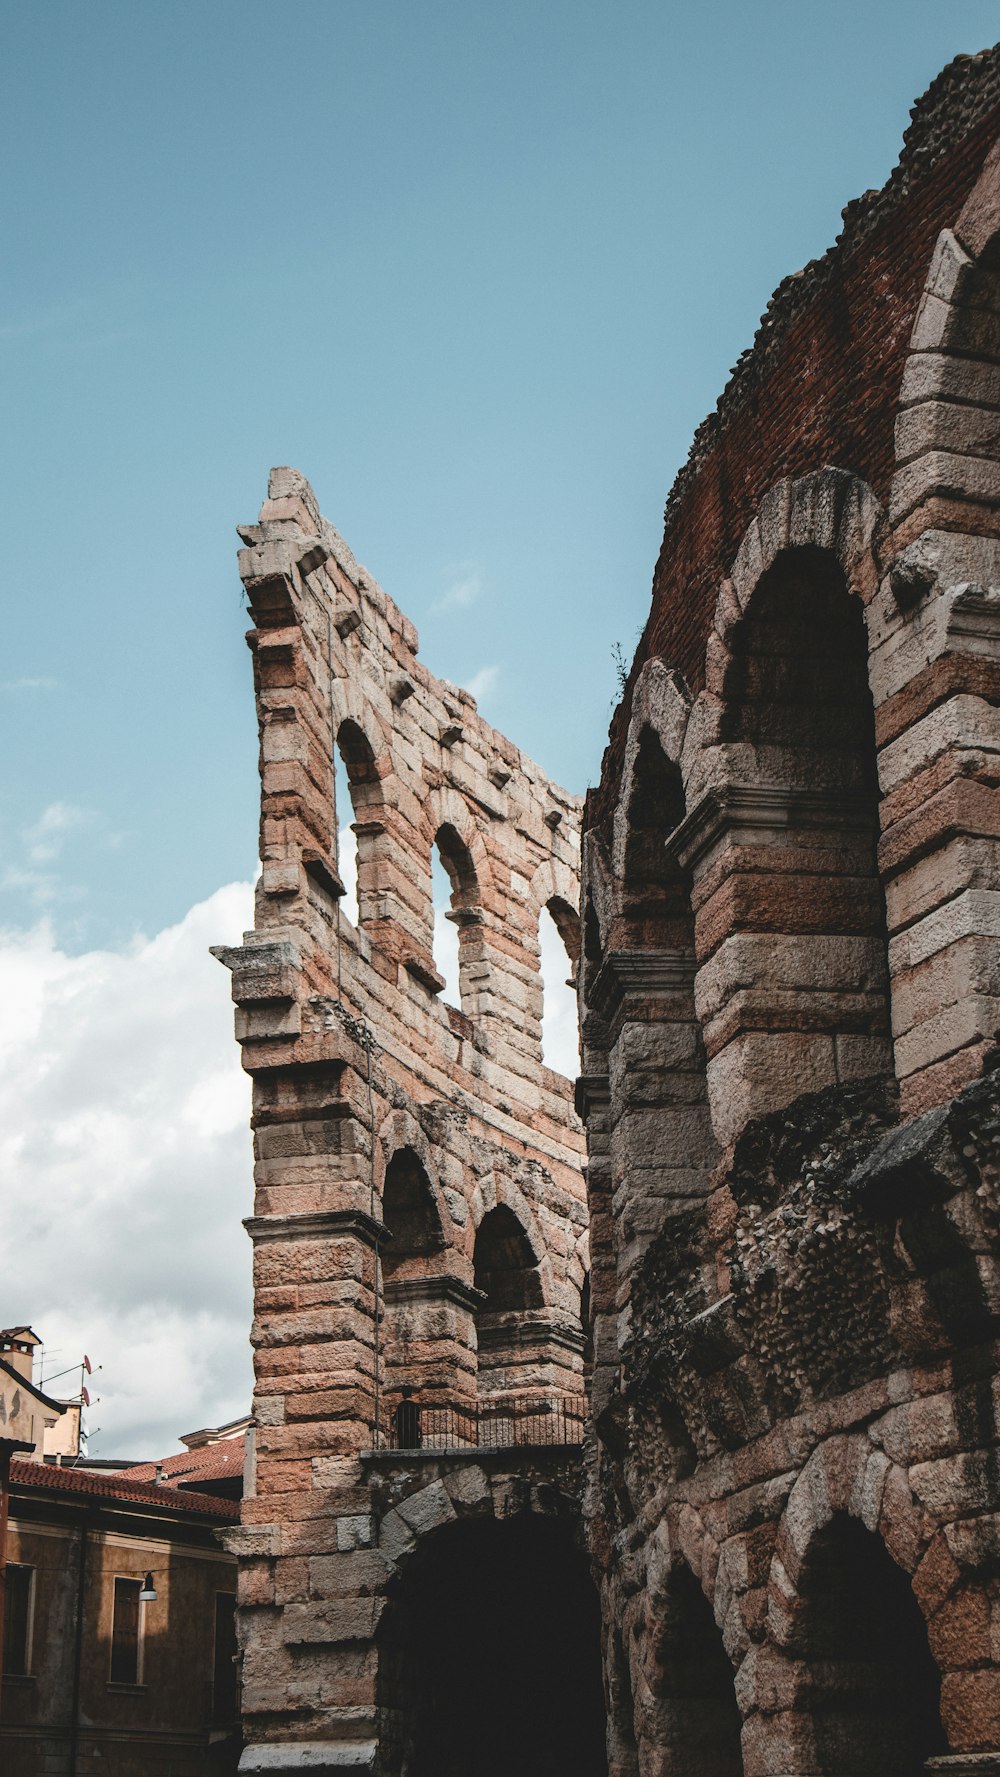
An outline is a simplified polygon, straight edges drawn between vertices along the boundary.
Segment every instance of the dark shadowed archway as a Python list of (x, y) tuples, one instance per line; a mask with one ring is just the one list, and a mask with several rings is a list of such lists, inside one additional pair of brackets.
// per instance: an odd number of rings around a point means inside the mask
[(736, 1700), (733, 1670), (711, 1607), (698, 1581), (687, 1567), (678, 1564), (671, 1575), (665, 1597), (649, 1628), (643, 1670), (645, 1684), (637, 1721), (642, 1752), (639, 1769), (645, 1774), (683, 1773), (683, 1777), (743, 1777), (740, 1712)]
[(566, 1522), (524, 1514), (503, 1520), (484, 1519), (454, 1524), (431, 1535), (399, 1576), (380, 1626), (379, 1684), (381, 1768), (387, 1777), (604, 1777), (607, 1771), (601, 1673), (599, 1605), (586, 1562)]
[(845, 1514), (838, 1514), (815, 1538), (799, 1583), (804, 1608), (793, 1651), (802, 1659), (804, 1686), (800, 1704), (812, 1717), (818, 1770), (828, 1777), (922, 1777), (926, 1760), (948, 1750), (940, 1719), (940, 1678), (929, 1648), (923, 1617), (906, 1574), (894, 1562), (879, 1537)]

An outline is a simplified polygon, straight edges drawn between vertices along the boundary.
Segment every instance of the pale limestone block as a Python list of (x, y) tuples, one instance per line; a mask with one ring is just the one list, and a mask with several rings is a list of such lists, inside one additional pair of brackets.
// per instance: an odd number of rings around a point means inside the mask
[(1000, 408), (1000, 366), (937, 353), (911, 354), (907, 360), (901, 387), (901, 407), (908, 407), (936, 398), (961, 402), (982, 408)]
[(901, 1080), (974, 1043), (991, 1038), (1000, 1027), (1000, 999), (983, 996), (945, 1007), (935, 1015), (927, 1018), (899, 1036), (895, 1043), (896, 1071)]
[(1000, 709), (977, 696), (962, 693), (935, 707), (879, 753), (879, 779), (883, 794), (887, 794), (916, 773), (929, 768), (944, 754), (950, 752), (992, 755), (1000, 752)]
[(891, 939), (889, 945), (889, 966), (893, 975), (927, 960), (930, 956), (963, 938), (978, 935), (1000, 938), (1000, 888), (969, 890), (949, 900)]
[(400, 1502), (397, 1509), (401, 1518), (419, 1536), (454, 1519), (456, 1514), (447, 1490), (441, 1482), (435, 1481)]
[(338, 1517), (336, 1521), (337, 1544), (339, 1550), (352, 1550), (366, 1548), (372, 1544), (374, 1535), (374, 1523), (370, 1514), (355, 1514)]
[(742, 1130), (749, 1119), (783, 1107), (802, 1092), (818, 1091), (838, 1082), (833, 1038), (812, 1033), (742, 1032), (708, 1063), (707, 1076), (713, 1128), (720, 1146), (726, 1147)]
[(1000, 463), (979, 457), (967, 456), (934, 448), (914, 462), (898, 470), (893, 480), (890, 519), (896, 524), (921, 501), (933, 495), (991, 505), (1000, 503)]
[(1000, 947), (993, 937), (967, 937), (938, 952), (924, 964), (894, 981), (892, 997), (893, 1032), (898, 1037), (949, 1005), (979, 996), (995, 999), (1000, 998)]
[(989, 457), (995, 454), (1000, 443), (1000, 411), (937, 399), (908, 408), (896, 418), (895, 443), (897, 462), (901, 467), (932, 451), (938, 450), (978, 457)]
[[(898, 935), (903, 927), (911, 927), (934, 909), (970, 890), (989, 890), (1000, 883), (1000, 841), (979, 836), (957, 835), (935, 851), (920, 858), (906, 870), (888, 881), (885, 888), (888, 928), (891, 935)], [(890, 945), (890, 958), (893, 968), (906, 966)]]
[(777, 992), (790, 989), (809, 994), (823, 990), (878, 991), (884, 976), (883, 949), (877, 939), (863, 937), (737, 933), (725, 939), (696, 975), (695, 1007), (704, 1023), (718, 1016), (736, 994), (754, 990)]

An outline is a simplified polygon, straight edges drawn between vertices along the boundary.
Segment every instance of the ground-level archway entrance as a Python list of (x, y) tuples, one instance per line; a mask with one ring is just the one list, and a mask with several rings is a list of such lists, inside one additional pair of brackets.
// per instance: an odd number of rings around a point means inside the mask
[(587, 1564), (566, 1521), (524, 1513), (504, 1520), (482, 1518), (451, 1524), (431, 1534), (397, 1576), (379, 1630), (380, 1765), (387, 1777), (604, 1777), (607, 1771), (601, 1672), (599, 1603)]

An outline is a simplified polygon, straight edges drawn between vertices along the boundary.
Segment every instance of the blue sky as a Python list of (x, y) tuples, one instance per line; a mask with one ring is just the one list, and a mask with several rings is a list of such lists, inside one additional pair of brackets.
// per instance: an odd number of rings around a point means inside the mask
[(247, 924), (256, 853), (257, 745), (234, 526), (256, 517), (272, 463), (292, 463), (311, 478), (327, 515), (418, 627), (429, 668), (477, 689), (484, 713), (574, 791), (596, 778), (616, 690), (615, 644), (629, 657), (645, 618), (668, 486), (778, 282), (833, 242), (845, 203), (889, 175), (913, 101), (951, 56), (991, 44), (997, 7), (968, 0), (723, 3), (355, 0), (167, 0), (6, 0), (0, 63), (2, 463), (0, 725), (0, 1160), (11, 1216), (0, 1323), (33, 1320), (60, 1370), (86, 1350), (102, 1367), (92, 1424), (100, 1454), (164, 1455), (180, 1432), (242, 1414), (248, 1401), (249, 1249), (239, 1222), (251, 1207), (247, 1085), (238, 1068), (225, 975), (207, 953)]
[(180, 917), (194, 901), (251, 870), (255, 849), (255, 736), (232, 527), (255, 516), (272, 462), (292, 462), (312, 479), (327, 513), (420, 629), (423, 658), (445, 677), (484, 684), (483, 711), (574, 790), (595, 778), (616, 686), (612, 645), (630, 652), (646, 613), (665, 495), (697, 422), (714, 402), (775, 284), (834, 239), (843, 203), (890, 172), (912, 100), (952, 54), (991, 42), (997, 8), (964, 0), (841, 0), (841, 4), (478, 4), (305, 0), (294, 6), (49, 0), (5, 7), (3, 72), (4, 252), (0, 313), (5, 418), (0, 566), (5, 591), (0, 921), (21, 925), (46, 908), (69, 947), (116, 943)]

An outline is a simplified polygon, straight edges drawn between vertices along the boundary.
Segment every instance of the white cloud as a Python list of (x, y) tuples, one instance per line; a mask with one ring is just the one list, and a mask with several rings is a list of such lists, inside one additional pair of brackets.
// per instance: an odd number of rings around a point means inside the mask
[(466, 689), (478, 702), (489, 695), (493, 689), (499, 676), (499, 668), (493, 664), (479, 669), (467, 682)]
[(7, 693), (13, 693), (23, 691), (44, 691), (56, 689), (60, 683), (55, 677), (39, 676), (21, 676), (15, 679), (0, 682), (0, 691)]
[(104, 1368), (93, 1378), (92, 1453), (152, 1457), (168, 1452), (181, 1432), (234, 1417), (249, 1405), (250, 1249), (240, 1222), (253, 1208), (248, 1083), (239, 1066), (226, 973), (208, 953), (209, 944), (237, 942), (251, 915), (251, 885), (233, 883), (191, 909), (180, 923), (121, 952), (63, 953), (45, 923), (28, 932), (0, 932), (0, 1159), (5, 1191), (3, 1322), (31, 1322), (52, 1352), (47, 1370), (60, 1370), (86, 1352)]
[(437, 612), (467, 609), (477, 603), (483, 593), (481, 571), (472, 564), (464, 564), (441, 595), (433, 602), (432, 609)]
[(77, 806), (61, 802), (55, 802), (46, 807), (37, 821), (24, 832), (28, 860), (33, 864), (49, 863), (58, 857), (67, 834), (89, 823), (93, 817), (85, 810)]

